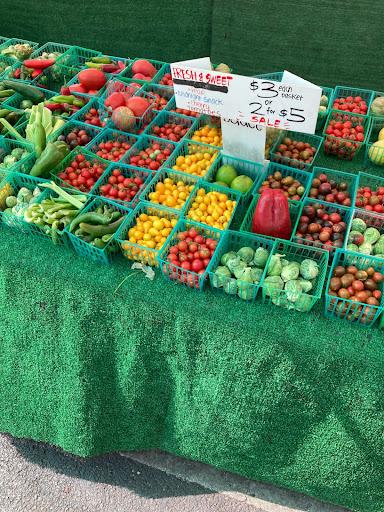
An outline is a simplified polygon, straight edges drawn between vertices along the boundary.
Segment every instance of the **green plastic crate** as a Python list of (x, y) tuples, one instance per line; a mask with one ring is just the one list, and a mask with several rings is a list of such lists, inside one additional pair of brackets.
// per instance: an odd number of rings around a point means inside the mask
[(10, 77), (13, 73), (14, 70), (21, 65), (21, 63), (12, 58), (5, 55), (0, 55), (0, 79), (6, 79)]
[[(130, 214), (117, 233), (117, 239), (123, 254), (128, 260), (137, 261), (150, 266), (158, 267), (159, 263), (157, 258), (159, 250), (152, 248), (145, 247), (129, 241), (127, 238), (129, 230), (136, 225), (136, 220), (141, 214), (154, 215), (167, 219), (170, 221), (177, 221), (179, 218), (179, 214), (161, 206), (143, 202), (139, 202), (135, 208)], [(172, 234), (173, 230), (167, 238), (168, 241)], [(167, 244), (167, 240), (163, 246), (164, 248)]]
[[(291, 131), (281, 133), (271, 149), (270, 154), (270, 160), (273, 162), (278, 163), (301, 170), (306, 170), (304, 171), (310, 172), (312, 166), (313, 166), (321, 146), (323, 142), (323, 137), (315, 135), (306, 134), (298, 132)], [(307, 143), (316, 148), (315, 154), (311, 163), (307, 163), (294, 159), (287, 157), (276, 155), (277, 149), (282, 142), (285, 137), (302, 142)]]
[[(64, 226), (60, 229), (56, 230), (49, 229), (49, 225), (46, 225), (43, 227), (33, 223), (25, 221), (26, 226), (30, 234), (42, 238), (49, 239), (56, 245), (68, 247), (72, 247), (69, 240), (68, 235)], [(57, 199), (59, 196), (56, 192), (50, 189), (45, 188), (42, 193), (38, 196), (34, 202), (40, 204), (44, 200), (51, 198)], [(68, 193), (72, 195), (74, 194), (74, 189), (70, 190), (64, 190)], [(90, 197), (86, 194), (82, 194), (87, 198)], [(82, 211), (82, 207), (81, 209), (78, 211)]]
[[(89, 259), (97, 263), (106, 264), (110, 264), (114, 258), (119, 254), (119, 245), (117, 241), (117, 237), (118, 229), (113, 235), (104, 248), (99, 248), (77, 236), (69, 231), (68, 225), (65, 230), (69, 240), (78, 255)], [(124, 206), (111, 202), (104, 198), (94, 198), (87, 203), (81, 211), (80, 214), (81, 214), (93, 211), (99, 207), (106, 205), (112, 209), (121, 213), (126, 219), (130, 213), (130, 210)]]
[[(208, 281), (208, 277), (215, 254), (212, 257), (210, 262), (205, 270), (201, 274), (185, 269), (173, 264), (168, 260), (168, 256), (170, 247), (178, 242), (178, 233), (194, 228), (201, 235), (205, 238), (210, 238), (219, 243), (221, 237), (223, 232), (210, 227), (195, 223), (181, 218), (178, 223), (158, 255), (158, 261), (163, 276), (176, 284), (180, 284), (201, 292)], [(218, 247), (216, 247), (216, 252)]]
[[(24, 142), (26, 143), (20, 141), (0, 136), (0, 150), (5, 151), (5, 156), (10, 154), (13, 149), (20, 148), (28, 152), (28, 155), (25, 156), (13, 165), (7, 168), (7, 171), (10, 172), (14, 171), (17, 166), (21, 165), (27, 161), (33, 154), (33, 147), (31, 144)], [(0, 169), (1, 172), (1, 166)]]
[[(201, 129), (205, 126), (213, 127), (215, 128), (219, 128), (221, 133), (221, 118), (214, 117), (206, 115), (202, 115), (197, 118), (193, 124), (189, 134), (189, 139), (195, 141), (195, 139), (193, 139), (195, 132)], [(218, 144), (209, 143), (204, 141), (196, 141), (216, 147), (222, 148), (222, 144), (218, 143)]]
[[(252, 228), (252, 224), (253, 218), (258, 201), (260, 197), (260, 194), (255, 194), (246, 212), (240, 227), (240, 231), (243, 232), (253, 233)], [(292, 229), (295, 224), (299, 214), (300, 208), (301, 203), (294, 201), (288, 201), (289, 210), (291, 221)], [(266, 235), (262, 234), (257, 235), (270, 239), (275, 239), (274, 237), (270, 237)]]
[[(330, 283), (335, 267), (340, 265), (342, 266), (355, 265), (360, 271), (372, 266), (377, 272), (384, 272), (384, 259), (375, 258), (371, 256), (361, 254), (343, 250), (337, 250), (329, 274), (325, 292), (325, 316), (331, 318), (338, 318), (360, 324), (366, 327), (370, 327), (376, 322), (383, 310), (383, 295), (379, 306), (369, 305), (348, 299), (344, 299), (329, 294)], [(383, 282), (378, 288), (383, 292)]]
[(311, 240), (307, 240), (296, 235), (300, 220), (300, 216), (305, 215), (304, 211), (306, 206), (312, 206), (316, 204), (322, 206), (326, 213), (330, 214), (333, 213), (339, 213), (342, 219), (346, 224), (345, 234), (341, 248), (344, 244), (353, 213), (353, 208), (346, 207), (333, 203), (328, 203), (323, 201), (307, 198), (301, 203), (301, 208), (298, 214), (296, 223), (293, 229), (292, 234), (291, 241), (308, 246), (329, 250), (332, 256), (337, 248), (338, 247), (330, 246), (325, 246), (321, 241)]
[(327, 87), (322, 86), (322, 96), (327, 96), (328, 100), (328, 103), (325, 111), (319, 111), (316, 126), (316, 131), (322, 131), (323, 127), (331, 109), (333, 102), (334, 89)]
[[(377, 191), (379, 187), (382, 187), (384, 193), (384, 177), (380, 175), (374, 175), (362, 172), (359, 172), (358, 177), (357, 188), (357, 192), (355, 196), (355, 202), (354, 206), (357, 208), (362, 209), (366, 211), (370, 211), (365, 209), (363, 204), (360, 204), (360, 200), (363, 196), (363, 187), (369, 187), (373, 190)], [(381, 215), (384, 215), (382, 212)]]
[[(270, 305), (274, 305), (301, 312), (309, 312), (321, 297), (324, 284), (327, 272), (329, 257), (328, 252), (322, 249), (305, 246), (295, 243), (281, 240), (277, 240), (272, 251), (272, 255), (269, 260), (265, 275), (261, 285), (263, 302)], [(268, 276), (268, 271), (271, 264), (273, 255), (284, 255), (285, 259), (291, 262), (295, 261), (301, 264), (303, 260), (308, 259), (314, 260), (317, 264), (319, 268), (319, 273), (312, 283), (312, 289), (306, 293), (302, 292), (290, 292), (285, 289), (268, 289), (266, 285), (265, 281)]]
[[(0, 205), (9, 195), (7, 191), (9, 185), (13, 191), (13, 195), (16, 195), (22, 187), (28, 188), (32, 192), (42, 183), (46, 181), (41, 179), (16, 172), (10, 172), (0, 181)], [(17, 216), (0, 210), (0, 227), (4, 227), (19, 230), (26, 234), (30, 232), (28, 223), (24, 222), (24, 216)]]
[(73, 48), (73, 45), (68, 45), (60, 43), (52, 42), (48, 42), (43, 45), (35, 49), (31, 56), (31, 59), (36, 59), (40, 58), (43, 53), (60, 53), (56, 60), (61, 57), (65, 55), (70, 50)]
[[(90, 99), (95, 98), (100, 98), (103, 94), (106, 88), (106, 84), (101, 88), (100, 88), (96, 94), (91, 94), (80, 92), (74, 92), (73, 94), (81, 98), (86, 98)], [(77, 73), (70, 79), (66, 85), (69, 87), (69, 86), (74, 85), (79, 85), (78, 73)], [(107, 81), (107, 83), (110, 78), (111, 75), (106, 74)], [(77, 67), (80, 69), (80, 66)], [(57, 62), (58, 66), (59, 62)]]
[[(121, 156), (119, 161), (123, 159), (124, 157), (139, 139), (138, 137), (128, 133), (119, 131), (114, 129), (105, 129), (101, 130), (99, 129), (96, 137), (92, 139), (90, 143), (87, 145), (87, 149), (93, 153), (97, 154), (99, 150), (98, 147), (100, 143), (104, 143), (108, 141), (123, 142), (127, 143), (130, 147), (126, 149), (126, 152)], [(105, 158), (110, 164), (114, 162)], [(105, 159), (102, 155), (98, 155), (99, 157)]]
[[(366, 102), (367, 106), (367, 115), (374, 96), (373, 90), (362, 89), (345, 86), (337, 86), (334, 90), (332, 109), (334, 103), (336, 99), (341, 98), (345, 98), (349, 96), (354, 96), (352, 97), (360, 96)], [(337, 111), (340, 112), (346, 112), (344, 111)]]
[[(4, 106), (0, 106), (0, 111), (9, 111), (5, 114), (2, 115), (7, 121), (11, 121), (11, 125), (18, 131), (18, 127), (25, 122), (25, 114), (23, 110), (15, 109), (11, 107), (3, 105)], [(10, 138), (13, 138), (9, 133), (7, 128), (0, 124), (0, 135)], [(12, 114), (13, 120), (11, 120), (7, 117)]]
[(81, 130), (85, 130), (90, 138), (90, 142), (86, 144), (72, 147), (69, 148), (72, 150), (76, 147), (85, 147), (89, 145), (102, 131), (102, 129), (91, 125), (71, 120), (66, 123), (62, 127), (50, 134), (47, 138), (48, 142), (52, 142), (56, 141), (60, 138), (62, 141), (62, 137), (66, 137), (71, 131), (77, 128)]
[[(97, 110), (102, 124), (101, 128), (106, 127), (108, 122), (108, 116), (105, 110), (102, 109), (97, 98), (93, 98), (85, 103), (86, 104), (75, 113), (71, 116), (71, 120), (80, 122), (88, 124), (85, 115), (93, 108)], [(93, 126), (99, 126), (97, 125), (90, 125)]]
[(151, 82), (159, 85), (163, 87), (167, 87), (173, 90), (173, 80), (171, 85), (166, 85), (168, 84), (161, 83), (164, 78), (165, 74), (171, 74), (171, 69), (170, 64), (165, 64), (155, 76)]
[(55, 64), (47, 68), (37, 77), (32, 81), (32, 84), (35, 84), (42, 89), (47, 89), (56, 93), (60, 93), (62, 87), (64, 87), (79, 73), (80, 69), (76, 67), (70, 67), (64, 66), (56, 62)]
[[(31, 56), (33, 53), (33, 51), (37, 49), (39, 45), (37, 42), (33, 42), (28, 40), (15, 38), (11, 38), (4, 42), (0, 47), (0, 53), (5, 49), (12, 45), (19, 44), (28, 44), (31, 46), (33, 50), (32, 49)], [(14, 62), (15, 61), (19, 60), (14, 58)]]
[(380, 109), (382, 110), (380, 114), (377, 113), (372, 111), (372, 105), (373, 101), (377, 98), (384, 98), (384, 92), (374, 91), (374, 95), (372, 101), (369, 111), (369, 115), (374, 118), (384, 118), (384, 108)]
[(152, 95), (155, 99), (155, 106), (152, 108), (157, 111), (168, 110), (172, 110), (167, 107), (171, 104), (174, 98), (173, 89), (169, 87), (160, 86), (160, 85), (152, 83), (145, 83), (143, 86), (143, 91), (147, 93)]
[[(254, 302), (261, 286), (275, 242), (271, 239), (267, 239), (256, 235), (238, 232), (229, 230), (223, 234), (216, 251), (211, 261), (209, 275), (210, 283), (213, 290), (235, 296), (247, 301)], [(222, 276), (218, 278), (215, 274), (217, 267), (221, 265), (220, 261), (222, 256), (229, 251), (237, 252), (241, 247), (250, 247), (255, 250), (261, 247), (265, 249), (270, 253), (266, 263), (262, 269), (262, 273), (258, 283), (251, 283)]]
[(276, 71), (278, 72), (273, 72), (255, 75), (254, 74), (254, 78), (276, 81), (277, 82), (281, 82), (283, 77), (283, 71)]
[(372, 147), (374, 143), (378, 141), (378, 137), (379, 133), (384, 127), (384, 117), (372, 117), (368, 133), (367, 132), (364, 165), (367, 168), (373, 168), (379, 170), (384, 170), (384, 142), (382, 147), (376, 146)]
[[(134, 156), (136, 156), (143, 150), (154, 144), (159, 144), (162, 151), (166, 150), (170, 151), (170, 154), (167, 160), (166, 160), (160, 165), (159, 169), (166, 167), (166, 163), (172, 155), (178, 145), (170, 142), (170, 141), (154, 137), (145, 136), (141, 136), (138, 140), (134, 145), (123, 158), (123, 163), (135, 166), (135, 163), (133, 163), (129, 160)], [(142, 167), (147, 170), (151, 168), (144, 166), (146, 167)]]
[(2, 36), (0, 36), (0, 47), (7, 43), (11, 38), (6, 37)]
[(290, 176), (301, 183), (301, 185), (304, 189), (304, 192), (301, 194), (300, 199), (294, 200), (288, 199), (288, 201), (293, 201), (295, 204), (300, 201), (304, 198), (308, 191), (311, 178), (311, 174), (307, 173), (307, 172), (271, 162), (267, 166), (263, 167), (255, 180), (254, 186), (252, 190), (253, 195), (261, 194), (260, 187), (262, 186), (263, 182), (267, 180), (268, 176), (278, 172), (285, 178)]
[(104, 198), (107, 200), (124, 206), (132, 210), (139, 201), (139, 197), (142, 192), (146, 190), (148, 184), (152, 177), (152, 174), (148, 171), (124, 164), (120, 162), (110, 164), (106, 171), (97, 182), (94, 187), (92, 193), (93, 195), (103, 197), (100, 190), (101, 186), (105, 185), (115, 169), (118, 169), (125, 178), (133, 178), (138, 177), (143, 181), (143, 185), (139, 189), (131, 201), (124, 201), (117, 198)]
[(215, 229), (220, 230), (222, 229), (200, 222), (188, 217), (189, 211), (198, 194), (199, 189), (204, 189), (206, 193), (213, 192), (217, 192), (222, 193), (226, 195), (228, 199), (227, 200), (235, 201), (236, 203), (234, 207), (230, 218), (227, 223), (227, 226), (223, 230), (231, 229), (230, 228), (233, 220), (241, 201), (241, 194), (235, 190), (215, 184), (206, 182), (203, 180), (199, 180), (196, 185), (196, 186), (190, 195), (185, 205), (184, 214), (187, 220), (193, 222), (206, 225)]
[[(370, 117), (352, 113), (346, 113), (341, 111), (331, 110), (328, 117), (323, 130), (324, 142), (324, 153), (337, 156), (339, 159), (352, 160), (356, 156), (363, 146), (366, 140), (370, 124)], [(340, 122), (351, 121), (353, 127), (360, 125), (364, 127), (364, 141), (352, 141), (331, 135), (327, 134), (327, 129), (331, 119)]]
[[(216, 159), (220, 154), (220, 149), (213, 146), (204, 144), (197, 142), (185, 141), (179, 143), (176, 148), (174, 152), (170, 157), (165, 163), (163, 167), (175, 170), (181, 172), (185, 172), (179, 168), (174, 168), (174, 166), (177, 166), (177, 160), (179, 156), (184, 157), (198, 153), (209, 153), (216, 157), (211, 164), (202, 176), (196, 175), (200, 178), (202, 178), (209, 175), (210, 171), (211, 171)], [(191, 173), (186, 172), (187, 175)]]
[[(9, 107), (19, 110), (21, 109), (21, 103), (28, 98), (26, 98), (20, 94), (19, 93), (15, 93), (15, 94), (8, 98), (7, 99), (7, 100), (2, 103), (2, 106)], [(55, 92), (40, 88), (31, 83), (30, 84), (27, 82), (23, 82), (35, 88), (40, 91), (44, 94), (45, 100), (48, 100), (56, 95), (57, 93)]]
[[(163, 179), (169, 178), (176, 182), (181, 181), (187, 185), (197, 186), (198, 178), (193, 176), (163, 168), (153, 176), (140, 196), (140, 200), (152, 204), (157, 205), (160, 203), (155, 203), (150, 199), (149, 194), (155, 192), (157, 183), (165, 180)], [(182, 214), (185, 209), (189, 195), (189, 194), (181, 208), (172, 207), (165, 205), (160, 205), (171, 210)]]
[(78, 147), (72, 151), (62, 160), (60, 164), (53, 169), (50, 174), (52, 180), (60, 186), (64, 188), (79, 190), (81, 194), (82, 193), (91, 194), (95, 187), (97, 182), (97, 178), (94, 185), (88, 190), (81, 190), (71, 186), (70, 184), (62, 180), (58, 175), (66, 169), (71, 163), (79, 153), (84, 155), (87, 161), (94, 163), (98, 162), (97, 163), (106, 171), (108, 165), (106, 161), (98, 157), (94, 154), (88, 151), (84, 148)]
[(85, 48), (78, 46), (72, 46), (67, 52), (57, 59), (57, 63), (67, 66), (83, 67), (85, 62), (89, 59), (93, 57), (97, 57), (102, 55), (101, 52)]
[(307, 191), (307, 195), (312, 199), (318, 199), (310, 196), (311, 187), (313, 180), (321, 174), (326, 174), (328, 178), (334, 181), (338, 184), (342, 182), (346, 183), (348, 187), (346, 191), (348, 192), (350, 197), (351, 203), (350, 205), (342, 205), (347, 207), (354, 205), (355, 197), (357, 190), (358, 175), (332, 169), (314, 166), (312, 176), (310, 177), (309, 184)]
[[(154, 133), (154, 128), (157, 126), (161, 127), (167, 124), (177, 124), (181, 125), (188, 130), (181, 140), (184, 139), (188, 139), (191, 133), (193, 125), (193, 119), (189, 117), (174, 113), (163, 110), (159, 112), (156, 116), (143, 132), (144, 135), (159, 137), (158, 133)], [(166, 140), (171, 140), (164, 137), (160, 137)], [(171, 141), (175, 143), (181, 141)]]
[(129, 79), (133, 79), (133, 73), (132, 68), (136, 61), (141, 60), (146, 60), (149, 62), (156, 68), (157, 72), (151, 79), (150, 81), (142, 80), (134, 78), (135, 82), (139, 83), (144, 84), (147, 82), (156, 83), (157, 78), (161, 75), (162, 68), (168, 65), (164, 62), (150, 59), (146, 59), (136, 58), (131, 63), (124, 71), (121, 75), (122, 76)]
[[(349, 236), (352, 230), (352, 223), (354, 219), (360, 219), (364, 221), (367, 226), (367, 228), (370, 227), (376, 228), (380, 233), (380, 235), (384, 235), (384, 216), (374, 212), (360, 209), (354, 209), (348, 229), (345, 240), (344, 249), (348, 251), (348, 242)], [(374, 253), (371, 255), (377, 257)], [(360, 252), (359, 250), (355, 252)]]

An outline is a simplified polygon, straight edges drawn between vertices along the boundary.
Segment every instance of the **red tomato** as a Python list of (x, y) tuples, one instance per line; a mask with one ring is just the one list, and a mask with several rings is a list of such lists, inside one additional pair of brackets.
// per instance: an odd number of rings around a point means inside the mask
[(197, 259), (193, 260), (191, 267), (194, 272), (198, 272), (203, 269), (203, 263), (200, 259)]

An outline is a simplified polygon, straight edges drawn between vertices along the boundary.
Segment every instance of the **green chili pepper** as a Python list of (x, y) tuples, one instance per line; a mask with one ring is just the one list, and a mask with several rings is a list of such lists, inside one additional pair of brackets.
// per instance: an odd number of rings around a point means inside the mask
[(50, 103), (64, 103), (73, 104), (74, 99), (75, 101), (75, 96), (71, 95), (58, 95), (51, 98), (50, 99)]
[(46, 147), (39, 157), (36, 161), (30, 172), (30, 176), (39, 176), (46, 177), (52, 169), (58, 165), (65, 157), (68, 154), (69, 150), (68, 146), (64, 143), (64, 144), (56, 142), (52, 143), (48, 143)]
[(122, 223), (126, 216), (121, 216), (118, 220), (108, 225), (93, 225), (85, 223), (80, 223), (80, 228), (85, 231), (89, 234), (94, 236), (101, 237), (104, 235), (111, 234), (115, 233)]
[(111, 216), (100, 213), (94, 212), (88, 212), (81, 214), (75, 218), (69, 227), (69, 231), (72, 232), (81, 223), (85, 223), (97, 225), (106, 225), (110, 224), (112, 219)]
[(100, 249), (104, 249), (105, 245), (106, 245), (102, 240), (101, 238), (95, 238), (92, 243), (94, 246)]

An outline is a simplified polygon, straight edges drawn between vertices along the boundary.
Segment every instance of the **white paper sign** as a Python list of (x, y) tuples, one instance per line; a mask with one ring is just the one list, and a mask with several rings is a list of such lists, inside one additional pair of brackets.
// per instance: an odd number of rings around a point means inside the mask
[(266, 128), (255, 124), (226, 118), (222, 118), (221, 123), (223, 142), (223, 153), (236, 157), (256, 162), (264, 163), (265, 154)]
[(210, 57), (204, 57), (202, 58), (184, 61), (181, 61), (173, 64), (177, 65), (182, 66), (199, 68), (200, 69), (211, 70), (212, 68)]
[(296, 75), (286, 70), (284, 70), (281, 82), (282, 83), (296, 84), (305, 86), (310, 87), (321, 89), (320, 87)]
[(171, 69), (177, 107), (211, 115), (249, 122), (264, 126), (297, 131), (307, 133), (315, 132), (321, 93), (321, 88), (300, 85), (276, 82), (268, 80), (184, 66), (176, 63), (171, 65)]

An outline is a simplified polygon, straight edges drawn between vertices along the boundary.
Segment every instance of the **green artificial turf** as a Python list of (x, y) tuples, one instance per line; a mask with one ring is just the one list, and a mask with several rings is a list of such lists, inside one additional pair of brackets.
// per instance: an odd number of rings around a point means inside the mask
[[(163, 280), (159, 275), (152, 283), (139, 273), (130, 274), (129, 264), (122, 259), (109, 267), (100, 267), (50, 243), (0, 229), (0, 431), (48, 442), (78, 455), (87, 456), (114, 451), (159, 448), (253, 478), (289, 488), (363, 512), (384, 512), (384, 471), (383, 332), (324, 318), (322, 301), (308, 316), (261, 304), (251, 305), (221, 294), (195, 292)], [(172, 62), (211, 54), (213, 62), (227, 61), (237, 72), (251, 74), (287, 69), (322, 85), (348, 84), (383, 91), (384, 71), (377, 52), (383, 48), (382, 2), (363, 0), (356, 7), (332, 1), (264, 2), (260, 0), (224, 1), (109, 2), (107, 16), (104, 2), (74, 2), (2, 0), (0, 11), (0, 34), (43, 42), (52, 41), (79, 45), (122, 56), (144, 56)], [(348, 164), (320, 156), (316, 164), (356, 172), (363, 169), (363, 155)], [(127, 275), (127, 280), (115, 294), (114, 291)]]

